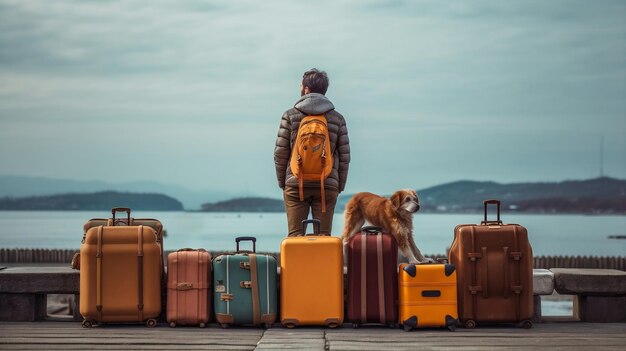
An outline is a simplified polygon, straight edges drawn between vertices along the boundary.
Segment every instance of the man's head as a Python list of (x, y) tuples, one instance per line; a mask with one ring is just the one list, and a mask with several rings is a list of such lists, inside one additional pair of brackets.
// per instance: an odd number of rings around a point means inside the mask
[(311, 93), (317, 93), (325, 95), (329, 85), (329, 80), (326, 71), (321, 71), (315, 68), (312, 68), (304, 73), (302, 81), (301, 92), (301, 96)]

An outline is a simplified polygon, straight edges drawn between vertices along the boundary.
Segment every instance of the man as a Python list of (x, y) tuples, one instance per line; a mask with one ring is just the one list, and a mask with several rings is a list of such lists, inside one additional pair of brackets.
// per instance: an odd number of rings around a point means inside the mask
[[(288, 110), (283, 114), (278, 133), (274, 154), (275, 164), (279, 188), (283, 189), (283, 193), (288, 222), (288, 236), (295, 236), (304, 235), (301, 222), (307, 219), (310, 209), (314, 219), (320, 220), (320, 233), (325, 234), (331, 234), (333, 214), (338, 194), (344, 190), (348, 173), (350, 158), (350, 150), (346, 124), (342, 115), (334, 109), (334, 104), (325, 96), (329, 83), (327, 73), (314, 68), (304, 73), (301, 88), (301, 97), (296, 103), (294, 108)], [(324, 194), (322, 194), (320, 181), (303, 181), (302, 201), (299, 187), (300, 181), (293, 173), (290, 164), (290, 160), (301, 120), (302, 121), (306, 116), (324, 115), (327, 123), (328, 135), (332, 155), (333, 165), (329, 175), (324, 181)], [(322, 206), (322, 198), (325, 198), (325, 206)]]

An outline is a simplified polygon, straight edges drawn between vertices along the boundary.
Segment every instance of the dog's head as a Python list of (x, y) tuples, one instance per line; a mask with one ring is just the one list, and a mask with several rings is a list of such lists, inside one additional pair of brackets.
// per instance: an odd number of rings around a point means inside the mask
[(416, 212), (420, 209), (419, 200), (418, 196), (415, 190), (408, 189), (404, 189), (396, 192), (392, 195), (390, 199), (394, 207), (398, 211), (404, 211), (412, 214)]

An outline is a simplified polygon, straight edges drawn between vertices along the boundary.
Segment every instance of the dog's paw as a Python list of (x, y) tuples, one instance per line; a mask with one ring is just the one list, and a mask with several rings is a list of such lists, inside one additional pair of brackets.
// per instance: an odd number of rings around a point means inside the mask
[(424, 264), (435, 263), (437, 262), (433, 259), (429, 258), (424, 258), (424, 260), (416, 262), (418, 263), (416, 264)]

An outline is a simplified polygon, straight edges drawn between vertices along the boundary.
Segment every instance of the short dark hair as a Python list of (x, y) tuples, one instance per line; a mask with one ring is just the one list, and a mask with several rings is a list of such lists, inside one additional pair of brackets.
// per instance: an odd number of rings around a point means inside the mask
[(325, 95), (329, 85), (329, 80), (326, 71), (321, 71), (315, 68), (312, 68), (304, 73), (302, 83), (303, 87), (308, 87), (312, 93), (319, 93)]

